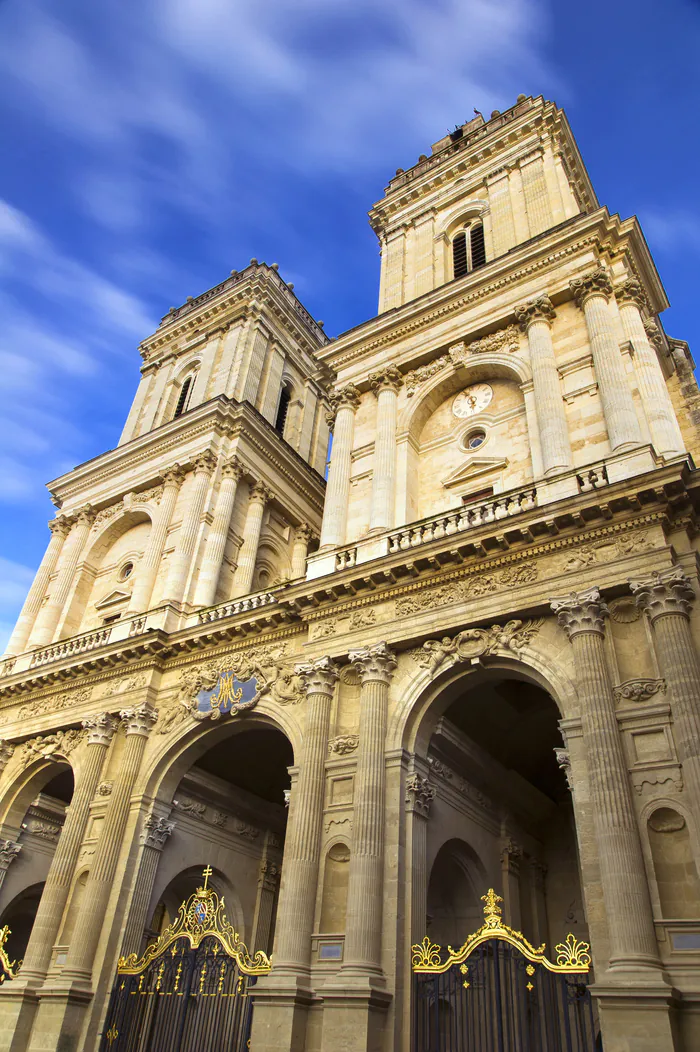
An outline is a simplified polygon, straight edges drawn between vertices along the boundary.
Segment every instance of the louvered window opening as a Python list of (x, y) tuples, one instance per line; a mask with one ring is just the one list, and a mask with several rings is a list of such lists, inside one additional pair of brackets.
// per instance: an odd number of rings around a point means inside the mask
[(175, 419), (182, 415), (186, 410), (193, 382), (192, 377), (187, 377), (183, 383), (175, 410), (173, 419)]
[(283, 435), (289, 408), (291, 397), (290, 393), (287, 387), (282, 387), (280, 397), (275, 424), (275, 428), (280, 435)]
[(472, 224), (468, 231), (461, 231), (453, 238), (453, 277), (457, 279), (480, 267), (484, 266), (486, 262), (486, 256), (483, 224), (479, 222)]

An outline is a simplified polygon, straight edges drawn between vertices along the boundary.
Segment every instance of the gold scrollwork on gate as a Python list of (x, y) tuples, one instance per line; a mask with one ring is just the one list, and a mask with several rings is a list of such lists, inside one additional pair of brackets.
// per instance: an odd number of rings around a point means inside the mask
[(14, 979), (17, 975), (23, 962), (10, 961), (6, 946), (7, 939), (11, 933), (11, 929), (6, 925), (0, 929), (0, 985), (7, 979)]
[[(212, 872), (211, 866), (207, 866), (203, 872), (204, 884), (196, 889), (193, 895), (180, 905), (175, 921), (162, 932), (156, 943), (149, 945), (141, 958), (135, 952), (119, 959), (118, 975), (141, 975), (152, 962), (162, 956), (169, 950), (174, 956), (177, 951), (174, 945), (178, 939), (187, 939), (191, 948), (196, 950), (205, 938), (212, 937), (217, 940), (227, 955), (235, 960), (243, 976), (254, 976), (268, 974), (271, 968), (271, 959), (262, 951), (258, 951), (251, 957), (246, 946), (226, 917), (224, 899), (207, 885)], [(176, 979), (176, 991), (180, 975), (179, 970)], [(202, 976), (200, 986), (205, 981)]]
[(523, 935), (503, 923), (500, 903), (504, 900), (491, 889), (481, 898), (484, 903), (484, 923), (457, 951), (448, 945), (446, 960), (442, 960), (441, 947), (426, 936), (421, 942), (412, 946), (412, 970), (417, 973), (443, 973), (454, 965), (462, 965), (478, 946), (491, 939), (499, 939), (508, 943), (520, 952), (529, 961), (557, 973), (583, 973), (589, 971), (591, 962), (590, 947), (588, 943), (578, 940), (570, 933), (565, 941), (555, 946), (556, 964), (548, 960), (544, 953), (545, 943), (536, 948)]

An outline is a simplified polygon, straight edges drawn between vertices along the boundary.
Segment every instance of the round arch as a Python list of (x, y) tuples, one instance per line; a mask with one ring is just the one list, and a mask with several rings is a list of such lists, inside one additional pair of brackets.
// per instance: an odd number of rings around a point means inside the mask
[(435, 238), (444, 237), (451, 239), (461, 226), (474, 219), (482, 219), (490, 210), (488, 199), (478, 199), (466, 203), (462, 202), (442, 215), (435, 230)]
[(0, 828), (5, 838), (17, 838), (27, 811), (34, 798), (40, 793), (55, 779), (64, 774), (69, 774), (74, 783), (76, 773), (71, 762), (65, 758), (56, 756), (48, 757), (39, 756), (11, 780), (0, 796)]

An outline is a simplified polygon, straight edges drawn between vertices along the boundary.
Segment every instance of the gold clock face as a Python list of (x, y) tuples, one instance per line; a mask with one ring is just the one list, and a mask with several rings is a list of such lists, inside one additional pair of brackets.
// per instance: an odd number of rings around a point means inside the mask
[(453, 401), (452, 412), (458, 418), (463, 419), (474, 415), (484, 410), (490, 404), (493, 394), (492, 388), (487, 383), (478, 383), (460, 392)]

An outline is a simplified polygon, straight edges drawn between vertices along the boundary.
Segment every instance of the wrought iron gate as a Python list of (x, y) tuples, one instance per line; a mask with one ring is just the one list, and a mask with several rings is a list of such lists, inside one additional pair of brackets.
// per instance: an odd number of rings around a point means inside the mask
[(270, 959), (261, 950), (252, 958), (225, 916), (223, 899), (207, 886), (211, 870), (208, 866), (204, 872), (204, 885), (180, 906), (177, 918), (145, 952), (140, 960), (135, 953), (120, 959), (100, 1046), (100, 1052), (238, 1052), (247, 1049), (252, 1021), (252, 1002), (248, 991), (259, 975), (270, 972)]
[(491, 889), (483, 898), (485, 922), (456, 952), (449, 946), (447, 959), (442, 961), (440, 947), (427, 938), (412, 948), (413, 984), (412, 1052), (595, 1052), (596, 1031), (587, 979), (591, 960), (588, 943), (577, 941), (572, 934), (555, 947), (556, 965), (544, 956), (544, 944), (536, 949), (519, 933), (501, 923), (500, 897)]

